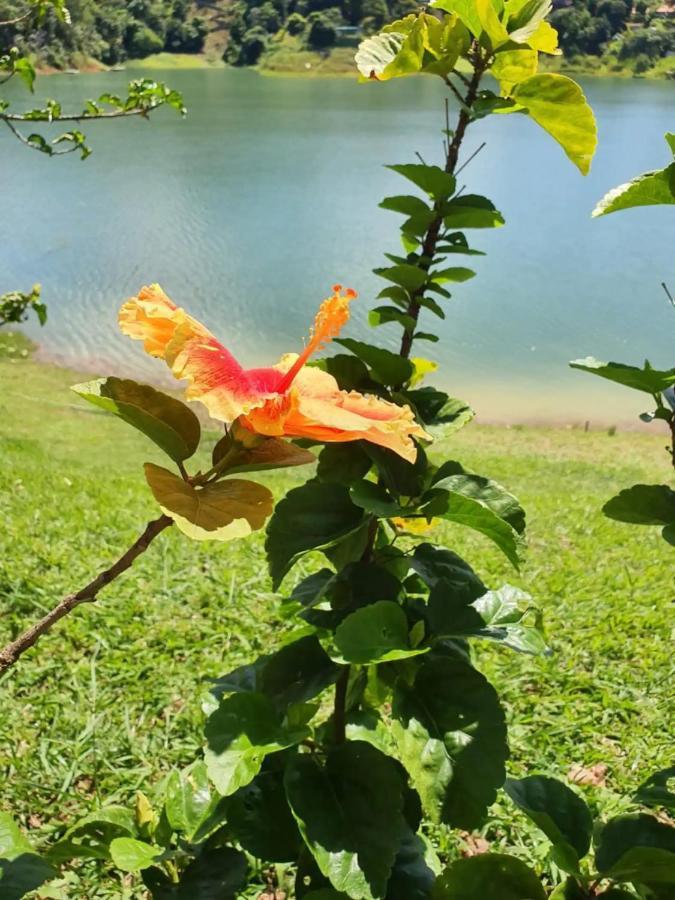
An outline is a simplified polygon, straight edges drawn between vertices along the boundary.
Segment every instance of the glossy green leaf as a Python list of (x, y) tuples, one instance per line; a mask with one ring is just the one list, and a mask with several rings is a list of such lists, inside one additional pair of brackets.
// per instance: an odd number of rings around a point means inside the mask
[(429, 276), (433, 282), (437, 284), (452, 283), (462, 283), (475, 277), (476, 273), (472, 270), (465, 267), (451, 267), (443, 269), (432, 271)]
[(370, 369), (375, 380), (384, 385), (397, 385), (406, 383), (412, 376), (414, 372), (413, 364), (396, 353), (349, 338), (339, 338), (334, 341), (343, 346), (364, 362)]
[(428, 500), (424, 511), (431, 517), (439, 517), (451, 522), (471, 528), (489, 538), (505, 555), (517, 570), (520, 565), (520, 554), (522, 547), (522, 538), (512, 526), (481, 500), (450, 490), (434, 488), (427, 496)]
[(485, 854), (454, 861), (438, 879), (432, 893), (432, 900), (499, 900), (545, 900), (546, 894), (538, 876), (525, 863), (514, 857), (498, 854)]
[(197, 843), (204, 839), (224, 821), (225, 810), (220, 797), (213, 792), (205, 764), (201, 759), (186, 768), (171, 772), (167, 780), (165, 791), (165, 813), (168, 823), (174, 831), (183, 835), (188, 842)]
[(369, 480), (361, 480), (353, 483), (350, 489), (350, 496), (354, 504), (360, 507), (365, 511), (381, 518), (404, 515), (404, 511), (387, 490), (384, 485)]
[(525, 531), (526, 523), (525, 512), (517, 499), (498, 483), (485, 477), (465, 472), (459, 464), (451, 461), (442, 465), (434, 476), (433, 487), (453, 491), (481, 502), (511, 526), (517, 533), (522, 535)]
[(303, 845), (295, 820), (289, 807), (284, 788), (282, 771), (270, 768), (261, 772), (252, 782), (235, 793), (228, 801), (228, 827), (239, 844), (254, 857), (275, 863), (296, 861)]
[(432, 821), (470, 830), (479, 826), (505, 778), (504, 767), (508, 754), (504, 716), (496, 692), (482, 674), (459, 656), (433, 656), (424, 659), (411, 686), (399, 680), (395, 689), (392, 710), (392, 728), (401, 761), (408, 772), (426, 813)]
[(368, 321), (372, 328), (387, 324), (396, 323), (406, 331), (413, 332), (416, 325), (415, 319), (411, 316), (394, 307), (386, 306), (379, 306), (370, 310), (368, 314)]
[(183, 461), (193, 455), (199, 443), (201, 431), (198, 418), (184, 403), (149, 386), (130, 380), (108, 377), (72, 386), (73, 391), (96, 406), (117, 416), (146, 435), (176, 462)]
[(561, 846), (571, 849), (573, 859), (577, 862), (585, 857), (590, 848), (593, 829), (593, 821), (591, 813), (585, 801), (569, 787), (556, 779), (543, 776), (530, 776), (519, 780), (507, 779), (504, 786), (507, 793), (513, 801), (544, 833), (556, 847)]
[(675, 812), (675, 765), (656, 772), (640, 785), (634, 797), (634, 801), (644, 805), (663, 808), (671, 812)]
[(548, 652), (542, 631), (539, 612), (533, 605), (529, 595), (516, 588), (506, 585), (499, 590), (487, 592), (473, 602), (467, 601), (466, 593), (451, 583), (440, 581), (433, 587), (429, 596), (427, 611), (428, 621), (435, 636), (440, 637), (484, 638), (498, 642), (517, 651), (534, 655), (542, 655)]
[(345, 662), (358, 664), (379, 663), (411, 657), (424, 653), (425, 649), (416, 649), (411, 646), (408, 623), (404, 610), (397, 604), (382, 599), (352, 613), (344, 619), (335, 632), (335, 644)]
[(444, 208), (444, 225), (449, 229), (484, 228), (500, 227), (505, 223), (502, 215), (487, 198), (479, 195), (463, 194), (449, 201)]
[(644, 814), (618, 816), (612, 819), (603, 827), (596, 847), (595, 860), (596, 866), (601, 875), (620, 881), (654, 884), (675, 884), (675, 827), (659, 821), (652, 816)]
[(153, 900), (232, 900), (239, 895), (246, 882), (248, 863), (244, 854), (231, 847), (214, 847), (204, 851), (190, 863), (182, 874), (178, 883), (173, 883), (166, 875), (155, 868), (147, 870), (143, 873), (144, 882), (150, 888)]
[[(255, 662), (240, 667), (215, 681), (211, 691), (218, 699), (226, 693), (250, 692), (261, 693), (268, 697), (280, 713), (284, 713), (290, 704), (302, 703), (314, 698), (335, 681), (339, 672), (338, 668), (329, 658), (314, 635), (307, 635), (282, 647), (274, 653), (261, 656)], [(328, 572), (329, 579), (333, 577), (333, 572)]]
[(277, 506), (267, 528), (266, 552), (275, 590), (296, 561), (311, 550), (321, 550), (331, 547), (341, 539), (357, 531), (365, 519), (363, 510), (353, 504), (350, 498), (348, 489), (342, 485), (311, 481), (298, 488), (291, 490)]
[[(609, 191), (599, 202), (591, 214), (596, 217), (624, 209), (650, 205), (671, 204), (675, 203), (675, 162), (662, 169), (645, 173), (620, 186)], [(672, 152), (675, 156), (675, 137), (671, 134), (666, 134), (666, 139)]]
[(288, 763), (285, 780), (287, 796), (303, 837), (321, 871), (338, 891), (343, 891), (355, 900), (376, 900), (384, 897), (404, 829), (402, 782), (394, 761), (367, 743), (360, 741), (350, 741), (331, 748), (323, 765), (315, 755), (299, 754)]
[(271, 700), (261, 693), (235, 693), (221, 700), (220, 705), (207, 720), (204, 732), (207, 742), (205, 757), (208, 773), (219, 792), (224, 796), (229, 796), (252, 781), (259, 772), (266, 756), (283, 750), (300, 742), (310, 733), (304, 726), (294, 730), (284, 727)]
[(433, 429), (437, 433), (444, 436), (459, 430), (474, 418), (475, 413), (465, 402), (449, 396), (444, 392), (431, 387), (424, 387), (418, 389), (405, 392), (406, 399), (418, 413), (424, 425)]
[(117, 837), (135, 837), (137, 829), (134, 815), (126, 807), (110, 806), (98, 810), (82, 818), (66, 831), (63, 837), (49, 849), (48, 859), (56, 863), (76, 858), (108, 860), (110, 843)]
[(174, 520), (179, 529), (192, 538), (198, 540), (228, 540), (243, 537), (263, 527), (273, 508), (273, 496), (267, 488), (254, 482), (240, 479), (228, 479), (195, 487), (165, 468), (147, 462), (144, 467), (147, 481), (155, 498), (163, 512)]
[(463, 596), (465, 604), (471, 603), (486, 593), (487, 589), (470, 565), (455, 553), (444, 547), (438, 547), (428, 543), (421, 543), (416, 546), (410, 560), (410, 565), (431, 589), (441, 581)]
[(151, 845), (143, 841), (125, 837), (121, 837), (113, 840), (110, 845), (110, 854), (113, 864), (119, 869), (126, 872), (138, 872), (151, 866), (155, 863), (158, 857), (162, 855), (162, 849)]
[(0, 895), (3, 900), (18, 900), (39, 887), (46, 881), (56, 876), (56, 872), (49, 863), (37, 854), (28, 840), (8, 813), (0, 811)]
[(566, 154), (583, 174), (588, 174), (597, 143), (597, 127), (593, 113), (579, 85), (566, 76), (555, 73), (540, 73), (532, 76), (517, 84), (512, 93), (513, 98), (526, 109), (531, 118), (553, 137), (562, 147)]
[(675, 368), (663, 371), (654, 369), (646, 362), (642, 369), (632, 366), (614, 362), (602, 362), (592, 357), (570, 361), (570, 367), (587, 372), (637, 390), (653, 395), (658, 394), (675, 383)]
[(417, 164), (398, 164), (387, 167), (406, 178), (418, 187), (434, 200), (441, 200), (451, 196), (455, 192), (456, 182), (454, 176), (446, 172), (438, 166)]
[(408, 264), (401, 264), (389, 267), (379, 268), (374, 270), (375, 274), (402, 287), (407, 291), (415, 291), (420, 289), (427, 282), (428, 275), (426, 271), (420, 267)]
[(550, 896), (549, 900), (588, 900), (587, 893), (582, 888), (576, 878), (570, 877), (556, 887)]

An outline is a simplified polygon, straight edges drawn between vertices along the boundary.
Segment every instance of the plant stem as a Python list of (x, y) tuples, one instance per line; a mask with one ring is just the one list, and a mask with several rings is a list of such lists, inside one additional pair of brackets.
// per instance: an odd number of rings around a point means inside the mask
[(343, 743), (346, 739), (346, 704), (347, 694), (350, 672), (350, 666), (346, 665), (341, 671), (335, 686), (334, 709), (333, 717), (334, 733), (334, 739), (336, 744)]
[[(450, 174), (454, 173), (458, 164), (459, 153), (467, 128), (471, 121), (471, 108), (476, 99), (481, 79), (487, 66), (487, 59), (476, 54), (472, 78), (468, 81), (466, 97), (462, 98), (456, 127), (452, 139), (447, 148), (445, 171)], [(414, 333), (419, 317), (425, 286), (412, 293), (406, 313), (415, 323), (414, 327), (406, 330), (403, 334), (399, 353), (402, 358), (409, 358), (414, 338)], [(420, 262), (420, 268), (428, 271), (431, 266), (438, 242), (444, 217), (439, 213), (430, 223), (423, 241), (421, 255), (426, 261)], [(458, 93), (455, 87), (448, 81), (454, 93)]]
[(16, 663), (20, 656), (36, 643), (57, 622), (83, 603), (95, 601), (100, 590), (105, 587), (126, 571), (160, 533), (174, 522), (170, 517), (163, 515), (148, 523), (144, 531), (139, 537), (115, 563), (102, 572), (81, 590), (65, 597), (47, 614), (13, 641), (0, 650), (0, 675)]

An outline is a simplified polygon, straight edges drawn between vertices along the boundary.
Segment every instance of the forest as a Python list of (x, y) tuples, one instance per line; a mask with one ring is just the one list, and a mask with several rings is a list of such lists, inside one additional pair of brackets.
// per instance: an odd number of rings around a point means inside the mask
[[(224, 0), (190, 2), (185, 0), (73, 0), (69, 5), (73, 27), (60, 20), (53, 12), (47, 12), (39, 28), (27, 31), (21, 23), (0, 28), (2, 43), (14, 43), (44, 66), (62, 69), (92, 60), (110, 66), (160, 53), (202, 54), (209, 32), (218, 31), (222, 39), (216, 42), (217, 52), (229, 65), (255, 65), (269, 52), (280, 48), (328, 53), (337, 45), (356, 46), (360, 38), (374, 33), (386, 23), (422, 8), (413, 0)], [(605, 60), (609, 74), (628, 68), (639, 75), (675, 53), (675, 8), (666, 0), (639, 0), (634, 5), (627, 0), (554, 0), (550, 21), (557, 31), (565, 60), (587, 60), (594, 69), (593, 60)], [(21, 15), (25, 0), (0, 1), (0, 21), (11, 21)]]

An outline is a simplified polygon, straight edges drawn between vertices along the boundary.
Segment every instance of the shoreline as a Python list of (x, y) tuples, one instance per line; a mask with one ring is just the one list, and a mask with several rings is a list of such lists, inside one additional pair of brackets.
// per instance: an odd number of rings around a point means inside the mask
[[(302, 50), (284, 51), (279, 47), (266, 55), (258, 66), (243, 67), (264, 76), (283, 77), (312, 77), (331, 78), (358, 77), (352, 58), (356, 48), (334, 48), (333, 52), (326, 54)], [(39, 76), (93, 74), (104, 74), (131, 71), (176, 71), (236, 68), (209, 54), (183, 54), (163, 52), (139, 59), (130, 59), (122, 65), (110, 67), (91, 57), (71, 69), (58, 69), (48, 66), (35, 66)], [(611, 70), (612, 59), (605, 60), (601, 57), (587, 57), (579, 62), (566, 62), (559, 57), (544, 61), (541, 72), (553, 72), (566, 75), (605, 79), (612, 78), (658, 81), (675, 80), (675, 58), (670, 68), (658, 63), (666, 63), (667, 57), (659, 61), (648, 71), (638, 74), (627, 66)]]

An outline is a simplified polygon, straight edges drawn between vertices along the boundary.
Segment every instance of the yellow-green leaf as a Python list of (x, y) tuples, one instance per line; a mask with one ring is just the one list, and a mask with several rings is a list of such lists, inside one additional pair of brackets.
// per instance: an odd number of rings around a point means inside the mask
[(476, 8), (476, 11), (484, 33), (488, 38), (492, 49), (496, 49), (511, 40), (510, 36), (505, 26), (498, 15), (492, 0), (473, 0)]
[(597, 145), (597, 128), (594, 115), (579, 85), (567, 76), (551, 73), (541, 73), (526, 79), (516, 86), (512, 93), (513, 99), (526, 109), (531, 118), (553, 137), (563, 148), (566, 154), (583, 174), (587, 174)]
[(497, 53), (491, 67), (492, 74), (499, 81), (503, 94), (509, 94), (515, 85), (534, 75), (537, 71), (538, 63), (538, 54), (535, 50), (523, 48), (524, 49), (506, 50)]
[(547, 21), (541, 21), (535, 33), (528, 38), (526, 42), (532, 49), (552, 55), (559, 55), (563, 52), (558, 48), (558, 33), (554, 27)]
[(208, 539), (227, 540), (244, 536), (261, 528), (272, 511), (273, 499), (268, 489), (254, 482), (238, 479), (230, 479), (208, 484), (202, 487), (191, 485), (168, 470), (150, 463), (145, 463), (146, 478), (154, 496), (163, 511), (175, 521), (177, 526), (190, 537), (200, 540)]

